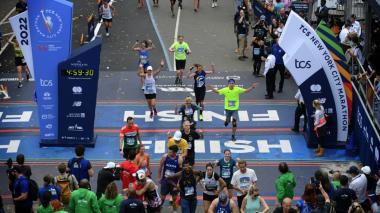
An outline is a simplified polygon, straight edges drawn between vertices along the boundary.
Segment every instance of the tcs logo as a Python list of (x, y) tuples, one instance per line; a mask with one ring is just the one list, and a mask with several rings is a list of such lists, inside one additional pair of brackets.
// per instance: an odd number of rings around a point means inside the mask
[(40, 79), (40, 86), (45, 87), (49, 87), (53, 86), (53, 84), (52, 80), (48, 80)]
[(311, 68), (311, 61), (304, 61), (300, 60), (300, 61), (296, 59), (295, 60), (295, 67), (299, 69), (307, 69)]

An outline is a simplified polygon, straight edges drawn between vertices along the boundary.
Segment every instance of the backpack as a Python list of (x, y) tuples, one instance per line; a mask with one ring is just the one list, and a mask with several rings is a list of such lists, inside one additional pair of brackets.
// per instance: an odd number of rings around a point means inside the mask
[(36, 181), (32, 179), (29, 179), (29, 183), (28, 198), (34, 201), (37, 201), (38, 197), (38, 193), (39, 189), (38, 185)]
[(71, 185), (70, 180), (71, 175), (63, 178), (59, 177), (61, 176), (56, 176), (56, 184), (61, 190), (61, 194), (60, 199), (61, 197), (61, 202), (64, 204), (69, 204), (71, 192), (70, 185)]

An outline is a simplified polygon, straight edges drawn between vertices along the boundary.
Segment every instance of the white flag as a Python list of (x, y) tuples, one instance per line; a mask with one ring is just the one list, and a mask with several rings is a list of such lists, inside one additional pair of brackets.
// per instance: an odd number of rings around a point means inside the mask
[(22, 51), (25, 61), (28, 66), (29, 69), (33, 79), (34, 77), (34, 69), (32, 55), (32, 49), (30, 35), (29, 24), (28, 15), (28, 11), (25, 11), (21, 13), (10, 18), (9, 19), (12, 29)]

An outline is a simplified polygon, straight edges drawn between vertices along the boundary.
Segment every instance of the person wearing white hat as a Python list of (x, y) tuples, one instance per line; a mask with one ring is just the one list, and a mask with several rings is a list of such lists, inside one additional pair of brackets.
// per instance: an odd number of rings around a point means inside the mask
[(154, 72), (152, 66), (148, 66), (146, 70), (146, 73), (144, 73), (144, 69), (141, 69), (139, 76), (143, 78), (144, 80), (144, 93), (150, 113), (150, 118), (153, 118), (154, 115), (157, 115), (156, 102), (156, 82), (155, 77), (159, 74), (161, 70), (164, 66), (164, 62), (165, 61), (161, 60), (160, 67), (155, 71)]
[(98, 199), (100, 199), (100, 198), (105, 191), (108, 184), (116, 180), (120, 179), (120, 177), (116, 175), (115, 176), (116, 164), (113, 162), (108, 162), (105, 167), (98, 172), (97, 184), (97, 188), (96, 193)]
[(170, 137), (170, 132), (168, 132), (168, 135), (169, 139), (167, 145), (168, 148), (173, 145), (174, 145), (178, 146), (179, 152), (178, 150), (178, 154), (182, 156), (182, 158), (185, 158), (187, 156), (188, 152), (188, 148), (189, 148), (188, 144), (186, 140), (182, 138), (182, 134), (181, 131), (177, 130), (174, 134), (174, 136), (172, 137)]
[(147, 177), (145, 171), (141, 169), (137, 171), (135, 175), (137, 180), (134, 184), (135, 189), (136, 191), (137, 197), (142, 196), (144, 196), (145, 201), (147, 201), (147, 212), (150, 213), (157, 213), (161, 212), (161, 209), (162, 201), (159, 195), (157, 190), (157, 186), (153, 181), (153, 180)]

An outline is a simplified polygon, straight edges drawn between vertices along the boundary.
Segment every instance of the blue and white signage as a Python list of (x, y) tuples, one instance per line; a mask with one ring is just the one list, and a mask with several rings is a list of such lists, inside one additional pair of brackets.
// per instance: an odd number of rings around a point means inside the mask
[(32, 48), (34, 69), (35, 69), (35, 83), (37, 97), (41, 142), (56, 141), (58, 136), (58, 74), (57, 72), (58, 64), (69, 57), (71, 48), (72, 24), (72, 17), (73, 3), (63, 0), (28, 0), (28, 17)]

